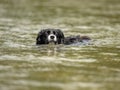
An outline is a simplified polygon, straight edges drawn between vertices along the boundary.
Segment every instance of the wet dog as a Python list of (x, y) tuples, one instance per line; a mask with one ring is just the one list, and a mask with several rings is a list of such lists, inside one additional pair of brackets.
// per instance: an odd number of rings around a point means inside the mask
[(36, 45), (48, 44), (52, 43), (57, 44), (63, 44), (68, 45), (80, 42), (83, 42), (85, 40), (90, 40), (90, 38), (86, 36), (82, 36), (78, 35), (76, 36), (72, 36), (64, 37), (64, 36), (63, 32), (59, 29), (45, 29), (41, 30), (38, 34), (38, 35), (36, 39)]
[(63, 32), (59, 29), (45, 29), (41, 30), (38, 34), (38, 35), (36, 39), (36, 43), (37, 45), (46, 44), (52, 43), (57, 44), (63, 44), (64, 42), (64, 36)]

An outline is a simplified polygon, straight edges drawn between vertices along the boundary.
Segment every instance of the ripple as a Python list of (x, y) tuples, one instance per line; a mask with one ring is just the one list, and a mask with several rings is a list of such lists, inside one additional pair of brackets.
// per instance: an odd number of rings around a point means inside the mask
[(98, 40), (94, 41), (94, 45), (99, 46), (107, 46), (108, 45), (109, 46), (116, 45), (120, 44), (119, 39), (113, 38), (105, 38), (103, 39), (96, 39)]
[[(14, 55), (1, 55), (0, 60), (16, 60), (14, 61), (20, 60), (20, 61), (24, 58)], [(23, 61), (25, 61), (24, 59)]]
[(65, 61), (74, 62), (84, 62), (89, 63), (97, 61), (94, 59), (87, 59), (89, 58), (85, 59), (70, 59), (66, 58), (68, 59), (64, 58), (60, 58), (61, 61)]
[(14, 42), (9, 40), (10, 41), (8, 41), (3, 44), (7, 47), (12, 47), (16, 48), (25, 47), (23, 48), (27, 47), (28, 47), (28, 46)]
[(41, 57), (41, 59), (47, 61), (48, 62), (52, 62), (63, 63), (61, 61), (74, 62), (82, 62), (91, 63), (97, 61), (94, 59), (83, 59), (85, 58), (81, 59), (74, 59), (64, 58), (52, 57)]
[(115, 53), (100, 53), (103, 55), (109, 55), (112, 56), (110, 55), (115, 56), (119, 54)]
[(12, 66), (8, 66), (0, 65), (0, 70), (7, 70), (12, 68)]
[(89, 82), (91, 83), (87, 82), (74, 82), (64, 83), (52, 82), (48, 83), (50, 82), (44, 82), (36, 81), (30, 80), (32, 81), (28, 80), (27, 81), (25, 80), (10, 80), (11, 83), (15, 85), (29, 86), (40, 87), (55, 87), (53, 88), (57, 87), (55, 88), (60, 88), (64, 90), (68, 89), (71, 90), (75, 90), (79, 88), (95, 88), (93, 89), (97, 88), (96, 89), (102, 86), (102, 85), (98, 83), (99, 84), (95, 83)]
[(26, 72), (20, 73), (15, 73), (14, 68), (13, 71), (12, 69), (10, 73), (9, 71), (1, 74), (0, 75), (1, 78), (5, 78), (8, 77), (6, 78), (10, 77), (23, 78), (28, 77), (30, 75)]

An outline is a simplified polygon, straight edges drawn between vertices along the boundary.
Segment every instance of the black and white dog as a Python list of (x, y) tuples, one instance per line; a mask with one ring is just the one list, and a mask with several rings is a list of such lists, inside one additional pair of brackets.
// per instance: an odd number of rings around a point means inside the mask
[(64, 35), (62, 31), (58, 29), (45, 29), (41, 30), (38, 34), (36, 41), (37, 46), (38, 45), (45, 44), (53, 43), (56, 44), (63, 44), (64, 42)]
[(86, 36), (84, 36), (80, 37), (79, 35), (75, 36), (64, 37), (64, 36), (63, 32), (59, 29), (45, 29), (41, 30), (38, 34), (38, 35), (36, 39), (36, 44), (39, 45), (52, 43), (57, 44), (62, 44), (69, 45), (74, 43), (81, 42), (84, 40), (90, 40), (90, 38)]

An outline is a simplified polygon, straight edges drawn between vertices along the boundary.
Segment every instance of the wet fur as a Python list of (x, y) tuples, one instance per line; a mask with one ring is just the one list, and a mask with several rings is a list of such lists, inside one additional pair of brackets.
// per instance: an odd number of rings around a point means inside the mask
[(56, 44), (63, 44), (68, 45), (80, 42), (83, 42), (85, 40), (92, 40), (87, 36), (79, 36), (81, 35), (72, 36), (64, 37), (64, 36), (63, 32), (59, 29), (45, 29), (41, 30), (38, 34), (38, 35), (36, 39), (36, 45), (49, 44), (50, 42), (48, 39), (48, 37), (50, 34), (51, 31), (53, 36), (53, 33), (55, 37), (56, 35), (57, 41), (54, 41), (53, 39), (53, 43)]

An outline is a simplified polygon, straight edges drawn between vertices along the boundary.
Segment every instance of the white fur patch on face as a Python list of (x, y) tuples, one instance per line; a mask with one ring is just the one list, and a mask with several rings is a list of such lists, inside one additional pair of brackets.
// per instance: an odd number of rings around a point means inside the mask
[(56, 42), (57, 40), (57, 39), (56, 35), (52, 34), (51, 33), (48, 37), (48, 41), (51, 42)]

